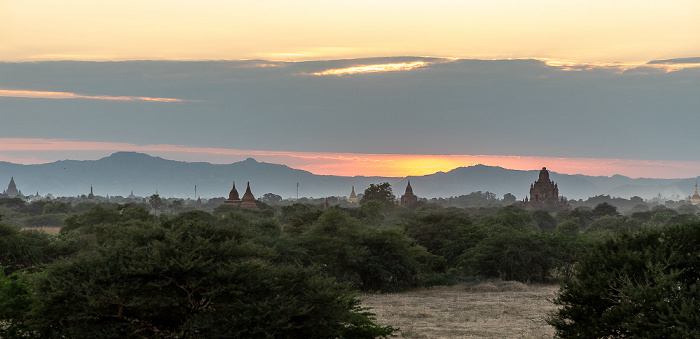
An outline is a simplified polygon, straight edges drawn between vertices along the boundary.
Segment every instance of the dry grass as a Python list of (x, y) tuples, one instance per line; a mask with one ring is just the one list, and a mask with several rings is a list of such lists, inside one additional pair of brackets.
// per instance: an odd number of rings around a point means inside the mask
[(48, 226), (44, 226), (42, 227), (23, 227), (22, 230), (35, 230), (44, 232), (50, 234), (55, 235), (59, 234), (60, 230), (60, 227)]
[(558, 287), (554, 285), (527, 285), (516, 282), (483, 282), (478, 284), (451, 286), (444, 286), (395, 294), (363, 294), (359, 296), (363, 306), (372, 308), (371, 312), (376, 313), (378, 323), (400, 328), (400, 337), (407, 338), (554, 338), (554, 329), (545, 323), (545, 317), (556, 308), (549, 300), (555, 297)]

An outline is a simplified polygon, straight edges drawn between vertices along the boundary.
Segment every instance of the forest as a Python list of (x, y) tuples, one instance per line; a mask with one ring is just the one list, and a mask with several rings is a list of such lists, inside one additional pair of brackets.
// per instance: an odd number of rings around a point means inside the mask
[[(280, 204), (258, 201), (259, 212), (222, 204), (209, 210), (182, 205), (167, 209), (153, 197), (144, 203), (81, 202), (0, 200), (0, 336), (4, 338), (48, 337), (153, 338), (269, 337), (369, 338), (393, 336), (399, 329), (378, 324), (370, 309), (364, 308), (356, 297), (357, 292), (388, 293), (489, 279), (511, 280), (528, 283), (562, 284), (554, 303), (561, 307), (548, 321), (561, 337), (633, 336), (650, 332), (662, 337), (690, 337), (697, 335), (698, 279), (697, 264), (700, 257), (700, 223), (695, 206), (636, 208), (621, 213), (616, 206), (604, 201), (592, 207), (583, 205), (556, 212), (542, 210), (528, 211), (501, 203), (476, 207), (447, 207), (426, 200), (411, 209), (394, 204), (389, 184), (365, 192), (359, 205), (334, 204), (327, 208), (315, 202)], [(60, 224), (60, 231), (52, 234), (33, 227)]]

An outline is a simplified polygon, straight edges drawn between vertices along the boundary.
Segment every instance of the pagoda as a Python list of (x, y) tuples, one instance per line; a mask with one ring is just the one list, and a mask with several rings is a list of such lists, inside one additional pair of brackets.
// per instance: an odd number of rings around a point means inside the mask
[(400, 205), (403, 206), (410, 207), (416, 205), (418, 202), (418, 197), (414, 194), (409, 179), (405, 192), (405, 194), (401, 196), (400, 201)]
[(229, 198), (223, 203), (226, 205), (231, 205), (240, 206), (242, 201), (239, 197), (239, 194), (235, 186), (235, 182), (234, 180), (233, 185), (233, 186), (229, 194)]
[(558, 185), (549, 179), (549, 172), (544, 166), (539, 174), (538, 180), (531, 184), (530, 191), (530, 195), (529, 200), (526, 196), (525, 200), (518, 204), (521, 208), (528, 210), (534, 210), (543, 209), (552, 211), (559, 210), (567, 210), (571, 208), (565, 198), (559, 196)]
[(7, 189), (2, 194), (10, 198), (19, 197), (23, 196), (22, 195), (21, 191), (18, 191), (13, 177), (11, 177), (11, 180), (9, 184)]
[(696, 180), (695, 191), (693, 196), (691, 197), (691, 201), (690, 199), (692, 205), (698, 205), (700, 202), (700, 196), (698, 193), (697, 178)]
[(256, 203), (255, 204), (255, 199), (251, 191), (249, 182), (248, 181), (246, 191), (243, 196), (241, 202), (240, 206), (241, 208), (250, 210), (259, 211), (259, 209)]
[(354, 184), (352, 187), (352, 190), (349, 198), (348, 199), (349, 202), (352, 203), (357, 203), (358, 201), (358, 199), (354, 190)]

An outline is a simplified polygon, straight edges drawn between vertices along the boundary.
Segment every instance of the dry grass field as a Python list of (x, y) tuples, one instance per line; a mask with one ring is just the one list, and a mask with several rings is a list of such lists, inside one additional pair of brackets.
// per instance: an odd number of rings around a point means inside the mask
[(516, 282), (496, 282), (481, 282), (474, 285), (445, 286), (394, 294), (363, 294), (359, 296), (363, 306), (372, 308), (371, 312), (376, 313), (378, 323), (400, 328), (399, 337), (408, 338), (553, 338), (555, 332), (553, 328), (545, 323), (546, 315), (557, 308), (549, 300), (553, 299), (559, 287), (555, 285), (527, 285)]
[(27, 230), (34, 230), (41, 231), (46, 233), (55, 235), (59, 234), (60, 230), (60, 227), (55, 227), (48, 226), (44, 227), (25, 227), (22, 229)]

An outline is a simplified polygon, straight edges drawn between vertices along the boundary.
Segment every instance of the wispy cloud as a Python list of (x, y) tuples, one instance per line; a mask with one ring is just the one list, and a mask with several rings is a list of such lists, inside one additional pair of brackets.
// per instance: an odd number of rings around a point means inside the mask
[(622, 73), (629, 70), (637, 70), (641, 69), (658, 70), (668, 73), (691, 68), (700, 68), (700, 63), (684, 62), (673, 62), (673, 60), (666, 62), (643, 62), (631, 63), (609, 62), (584, 63), (580, 62), (545, 58), (533, 58), (533, 59), (542, 61), (548, 66), (558, 68), (565, 71), (588, 71), (598, 69), (602, 69), (612, 71), (618, 73)]
[(51, 99), (83, 99), (100, 100), (123, 101), (138, 101), (161, 102), (181, 102), (185, 100), (174, 98), (147, 97), (143, 96), (122, 96), (100, 95), (87, 95), (69, 92), (22, 90), (0, 89), (0, 97), (28, 98)]
[(374, 154), (307, 152), (269, 151), (193, 147), (182, 145), (138, 145), (127, 143), (105, 142), (90, 142), (58, 139), (0, 138), (0, 161), (30, 164), (44, 163), (64, 159), (70, 154), (70, 158), (77, 160), (97, 159), (118, 151), (136, 151), (179, 161), (204, 161), (212, 163), (232, 163), (252, 156), (259, 161), (282, 164), (317, 174), (347, 176), (380, 176), (393, 177), (416, 176), (448, 171), (458, 167), (480, 164), (500, 167), (517, 170), (529, 170), (538, 169), (544, 166), (558, 173), (612, 176), (618, 174), (636, 178), (640, 177), (657, 178), (682, 178), (695, 177), (700, 166), (700, 161), (662, 161), (627, 159), (581, 158), (566, 158), (523, 156), (485, 155), (425, 155), (403, 154)]
[(409, 71), (419, 68), (425, 67), (431, 64), (430, 62), (422, 61), (417, 61), (413, 62), (392, 63), (384, 64), (361, 65), (344, 68), (330, 69), (313, 73), (310, 75), (321, 76), (326, 76), (330, 75), (339, 76), (353, 74), (373, 73), (384, 72)]

